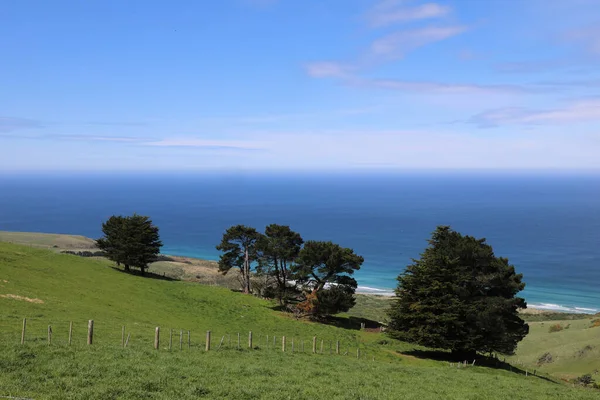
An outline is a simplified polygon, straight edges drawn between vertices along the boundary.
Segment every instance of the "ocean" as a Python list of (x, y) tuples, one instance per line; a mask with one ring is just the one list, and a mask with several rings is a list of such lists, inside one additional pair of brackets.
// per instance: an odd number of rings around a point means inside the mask
[(396, 277), (413, 258), (417, 258), (427, 245), (428, 238), (437, 225), (447, 225), (464, 234), (486, 238), (498, 256), (507, 257), (524, 276), (527, 287), (522, 293), (531, 307), (555, 310), (593, 313), (600, 311), (600, 174), (544, 172), (464, 172), (274, 173), (242, 172), (224, 173), (80, 173), (8, 174), (0, 175), (0, 230), (66, 233), (98, 238), (101, 234), (101, 223), (113, 214), (129, 214), (135, 212), (149, 216), (160, 229), (164, 253), (216, 260), (219, 254), (215, 247), (225, 229), (233, 224), (246, 224), (261, 230), (269, 223), (285, 224), (301, 234), (305, 240), (330, 240), (353, 249), (365, 258), (365, 263), (356, 275), (361, 293), (391, 294), (396, 285)]

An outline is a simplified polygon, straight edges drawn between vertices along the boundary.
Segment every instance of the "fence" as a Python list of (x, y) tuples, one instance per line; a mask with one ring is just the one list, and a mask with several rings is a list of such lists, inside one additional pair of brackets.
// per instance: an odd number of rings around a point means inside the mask
[[(324, 354), (350, 356), (360, 359), (371, 358), (374, 362), (377, 349), (357, 340), (314, 335), (308, 338), (297, 335), (278, 335), (274, 332), (268, 333), (258, 333), (254, 331), (236, 332), (221, 332), (217, 334), (210, 330), (202, 331), (179, 328), (166, 328), (159, 326), (152, 327), (135, 325), (134, 331), (123, 325), (118, 326), (114, 324), (107, 326), (101, 323), (97, 324), (92, 320), (75, 324), (71, 321), (53, 321), (45, 327), (40, 320), (35, 320), (36, 326), (32, 329), (30, 321), (25, 317), (20, 325), (20, 344), (32, 343), (53, 346), (63, 345), (88, 347), (96, 345), (97, 339), (102, 339), (101, 345), (119, 346), (125, 349), (131, 347), (170, 351), (199, 349), (208, 352), (228, 349), (243, 350), (264, 350), (288, 353)], [(12, 331), (16, 333), (14, 324)]]

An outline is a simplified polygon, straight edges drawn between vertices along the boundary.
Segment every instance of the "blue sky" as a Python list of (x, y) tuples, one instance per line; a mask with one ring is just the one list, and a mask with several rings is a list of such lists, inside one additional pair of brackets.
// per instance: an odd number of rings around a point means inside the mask
[(75, 170), (301, 170), (455, 168), (534, 169), (600, 169), (600, 0), (352, 0), (86, 1), (0, 0), (0, 171)]

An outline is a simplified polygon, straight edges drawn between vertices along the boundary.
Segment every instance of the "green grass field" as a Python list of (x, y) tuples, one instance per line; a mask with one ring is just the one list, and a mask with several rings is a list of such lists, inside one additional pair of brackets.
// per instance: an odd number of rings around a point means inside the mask
[[(399, 399), (596, 399), (599, 392), (554, 382), (546, 376), (526, 376), (517, 372), (479, 366), (458, 369), (445, 361), (420, 358), (414, 346), (387, 338), (382, 334), (296, 320), (275, 310), (272, 302), (234, 292), (224, 288), (127, 274), (112, 268), (108, 260), (88, 259), (20, 245), (0, 243), (0, 395), (42, 399), (86, 398), (90, 399), (137, 398), (172, 399), (210, 398), (247, 399)], [(527, 362), (543, 349), (525, 343), (518, 357)], [(600, 332), (600, 328), (588, 329), (574, 326), (582, 321), (571, 321), (572, 326), (567, 330), (549, 335), (583, 332)], [(86, 346), (87, 322), (94, 319), (94, 345)], [(157, 325), (161, 327), (160, 350), (153, 350), (154, 330)], [(124, 325), (131, 338), (127, 348), (121, 348), (121, 330)], [(23, 317), (27, 318), (26, 344), (19, 345)], [(341, 341), (342, 355), (330, 354), (330, 344)], [(204, 352), (206, 330), (211, 330), (211, 351)], [(73, 322), (73, 343), (67, 346), (69, 322)], [(254, 349), (247, 348), (249, 330), (253, 332)], [(311, 352), (313, 335), (317, 337), (317, 355)], [(281, 352), (281, 338), (287, 336), (286, 353)], [(179, 333), (184, 330), (183, 350), (179, 350)], [(52, 328), (52, 343), (48, 346), (47, 335), (49, 324)], [(169, 352), (169, 331), (173, 331), (173, 346)], [(187, 330), (191, 331), (191, 348), (187, 348)], [(549, 336), (549, 340), (564, 341), (563, 336)], [(237, 333), (241, 334), (241, 349), (237, 350)], [(542, 338), (544, 329), (531, 329)], [(592, 364), (578, 367), (588, 373)], [(322, 339), (324, 351), (320, 353)]]

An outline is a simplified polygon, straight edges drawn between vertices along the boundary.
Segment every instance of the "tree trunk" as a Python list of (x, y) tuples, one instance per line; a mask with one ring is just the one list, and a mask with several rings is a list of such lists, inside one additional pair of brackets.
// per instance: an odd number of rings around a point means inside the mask
[(127, 264), (125, 264), (125, 271), (130, 272), (130, 266)]
[(244, 291), (242, 291), (246, 294), (250, 294), (250, 277), (249, 256), (249, 252), (247, 246), (245, 249), (244, 270)]
[(146, 266), (142, 266), (140, 267), (141, 271), (141, 275), (145, 275), (145, 272)]

